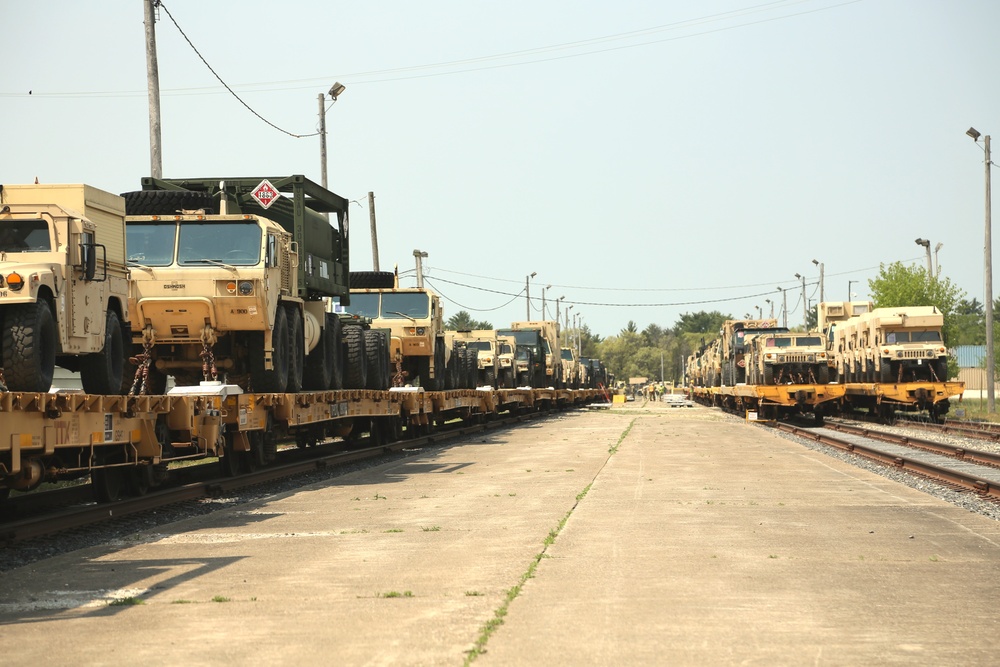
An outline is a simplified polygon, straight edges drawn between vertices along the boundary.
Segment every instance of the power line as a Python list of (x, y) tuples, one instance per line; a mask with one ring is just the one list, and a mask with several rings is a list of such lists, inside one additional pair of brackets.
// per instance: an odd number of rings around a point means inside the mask
[[(417, 73), (423, 70), (452, 67), (467, 64), (480, 63), (577, 48), (732, 19), (768, 11), (775, 11), (815, 0), (796, 0), (789, 2), (780, 0), (742, 9), (615, 34), (505, 53), (418, 65), (337, 75), (332, 78), (353, 80), (352, 86), (456, 74), (541, 63), (646, 46), (695, 37), (797, 17), (861, 2), (863, 0), (846, 0), (835, 4), (703, 31), (648, 41), (543, 58), (439, 72)], [(318, 82), (329, 80), (330, 76), (305, 79), (294, 79), (242, 84), (238, 87), (251, 92), (270, 92), (311, 88)], [(34, 97), (139, 97), (147, 95), (146, 91), (95, 91), (70, 93), (36, 93)], [(172, 96), (222, 94), (210, 87), (191, 87), (163, 90), (162, 94)], [(272, 127), (295, 137), (312, 135), (295, 135), (275, 126), (255, 112), (244, 102), (240, 102)], [(402, 76), (361, 81), (357, 78), (385, 76), (398, 73)], [(210, 70), (229, 92), (239, 99), (230, 87), (208, 66)], [(21, 93), (0, 93), (0, 97), (27, 97)], [(194, 48), (187, 36), (181, 31), (185, 39)], [(195, 48), (202, 61), (209, 65)], [(164, 7), (173, 22), (177, 24)]]
[(179, 25), (162, 1), (158, 1), (157, 5), (162, 8), (185, 40), (199, 58), (220, 83), (224, 86), (229, 93), (255, 116), (271, 127), (281, 132), (294, 138), (301, 138), (314, 136), (318, 136), (320, 132), (302, 135), (292, 133), (279, 127), (265, 118), (252, 108), (227, 84), (202, 55)]

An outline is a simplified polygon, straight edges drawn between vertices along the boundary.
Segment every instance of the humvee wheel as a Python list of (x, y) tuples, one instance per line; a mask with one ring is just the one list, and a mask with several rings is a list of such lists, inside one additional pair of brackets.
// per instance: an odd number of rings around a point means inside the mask
[(80, 371), (82, 387), (85, 393), (92, 394), (108, 395), (120, 393), (122, 389), (125, 360), (125, 343), (119, 318), (115, 312), (109, 310), (106, 315), (106, 328), (103, 349), (99, 352), (81, 357)]
[(430, 382), (431, 386), (429, 388), (433, 391), (441, 391), (445, 390), (445, 378), (448, 373), (445, 360), (445, 348), (443, 340), (440, 339), (435, 342), (434, 361), (435, 370), (434, 371), (435, 377)]
[(5, 381), (9, 391), (46, 392), (50, 389), (54, 372), (57, 334), (54, 316), (46, 301), (40, 300), (36, 303), (11, 306), (6, 315), (2, 341), (2, 357)]
[(340, 319), (327, 313), (325, 327), (321, 333), (319, 343), (308, 356), (304, 371), (303, 383), (306, 389), (313, 390), (342, 389), (340, 342)]
[(383, 390), (388, 388), (388, 372), (386, 355), (384, 349), (384, 337), (382, 333), (371, 329), (362, 331), (365, 340), (366, 384), (366, 388), (377, 390)]

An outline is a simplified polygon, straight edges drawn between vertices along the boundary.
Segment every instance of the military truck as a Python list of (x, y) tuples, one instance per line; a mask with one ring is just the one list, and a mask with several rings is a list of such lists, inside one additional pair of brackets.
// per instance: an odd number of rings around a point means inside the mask
[(455, 332), (455, 339), (464, 341), (467, 349), (476, 351), (478, 353), (475, 384), (479, 386), (488, 386), (496, 388), (499, 375), (499, 348), (495, 330), (460, 330)]
[(542, 320), (544, 321), (524, 321), (512, 322), (511, 326), (512, 330), (536, 330), (540, 332), (543, 341), (545, 374), (545, 379), (541, 385), (531, 385), (535, 386), (550, 386), (556, 388), (564, 388), (562, 365), (559, 342), (560, 324), (556, 321)]
[(516, 341), (513, 337), (506, 336), (502, 336), (497, 333), (496, 338), (496, 344), (497, 348), (495, 365), (496, 371), (496, 384), (497, 388), (512, 388), (516, 386), (516, 361), (515, 357)]
[(3, 380), (10, 391), (47, 392), (51, 387), (55, 365), (80, 373), (83, 391), (94, 394), (117, 394), (122, 390), (130, 318), (128, 304), (128, 271), (125, 265), (125, 203), (121, 197), (84, 184), (0, 185), (0, 329), (2, 333)]
[(515, 381), (517, 386), (539, 388), (548, 386), (545, 360), (546, 356), (546, 343), (540, 328), (511, 328), (497, 330), (497, 335), (515, 339)]
[(560, 356), (561, 360), (564, 385), (569, 388), (576, 389), (580, 388), (581, 384), (581, 372), (575, 349), (571, 347), (562, 347)]
[(834, 382), (839, 382), (838, 364), (835, 352), (836, 344), (836, 331), (838, 326), (842, 326), (850, 320), (872, 310), (874, 306), (873, 301), (851, 301), (847, 302), (822, 302), (817, 305), (817, 329), (823, 337), (827, 350), (827, 358), (830, 380)]
[(830, 380), (830, 368), (827, 362), (827, 351), (825, 341), (819, 333), (768, 333), (755, 336), (750, 340), (746, 357), (747, 383), (761, 385), (790, 384), (827, 384)]
[(852, 353), (848, 382), (876, 382), (885, 384), (918, 381), (945, 382), (948, 378), (948, 358), (942, 335), (943, 315), (933, 306), (909, 306), (911, 307), (876, 308), (847, 323), (845, 336), (850, 342), (848, 354)]
[(721, 385), (730, 386), (746, 382), (746, 361), (747, 345), (752, 337), (768, 333), (779, 333), (788, 331), (786, 327), (778, 327), (775, 319), (749, 319), (745, 320), (726, 320), (723, 324), (720, 335)]
[(142, 179), (142, 191), (125, 193), (128, 261), (132, 276), (130, 308), (134, 314), (132, 338), (142, 362), (139, 370), (149, 393), (161, 393), (168, 373), (182, 386), (221, 376), (249, 391), (274, 393), (343, 388), (344, 364), (365, 363), (358, 336), (344, 336), (339, 318), (328, 308), (331, 297), (349, 304), (348, 201), (300, 175), (277, 178)]
[(366, 287), (351, 290), (350, 312), (370, 318), (373, 327), (390, 331), (389, 364), (399, 384), (419, 382), (419, 386), (432, 391), (475, 387), (474, 370), (477, 363), (474, 351), (445, 331), (442, 306), (439, 295), (426, 288), (400, 288), (392, 273), (379, 271), (383, 276), (371, 272), (371, 279), (358, 282)]

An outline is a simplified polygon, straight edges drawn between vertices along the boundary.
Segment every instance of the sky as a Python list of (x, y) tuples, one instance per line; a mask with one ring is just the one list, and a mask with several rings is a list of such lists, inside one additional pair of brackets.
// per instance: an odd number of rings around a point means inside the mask
[[(351, 269), (373, 268), (367, 192), (375, 192), (380, 270), (399, 269), (403, 286), (414, 285), (414, 250), (423, 251), (426, 282), (443, 296), (446, 317), (462, 309), (498, 327), (526, 317), (525, 281), (529, 275), (532, 320), (540, 318), (543, 290), (547, 317), (553, 317), (555, 301), (598, 335), (615, 335), (628, 323), (672, 327), (682, 313), (715, 310), (736, 316), (779, 313), (787, 295), (789, 325), (803, 322), (802, 281), (811, 306), (820, 299), (819, 270), (812, 260), (823, 263), (825, 300), (864, 299), (881, 263), (927, 264), (916, 238), (929, 239), (941, 274), (980, 302), (984, 301), (984, 149), (964, 133), (972, 125), (984, 135), (1000, 132), (1000, 3), (983, 0), (730, 0), (493, 2), (462, 0), (403, 2), (165, 0), (158, 14), (156, 37), (161, 95), (163, 177), (305, 176), (320, 182), (319, 97), (337, 81), (347, 86), (335, 103), (326, 100), (329, 188), (351, 201)], [(116, 193), (136, 190), (151, 172), (143, 0), (0, 0), (0, 63), (0, 183), (85, 183)]]

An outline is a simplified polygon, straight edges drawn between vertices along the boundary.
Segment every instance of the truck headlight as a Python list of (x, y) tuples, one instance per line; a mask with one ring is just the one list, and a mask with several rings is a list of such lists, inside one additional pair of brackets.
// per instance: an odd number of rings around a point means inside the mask
[(240, 281), (238, 289), (241, 296), (247, 296), (252, 295), (254, 290), (252, 281)]

